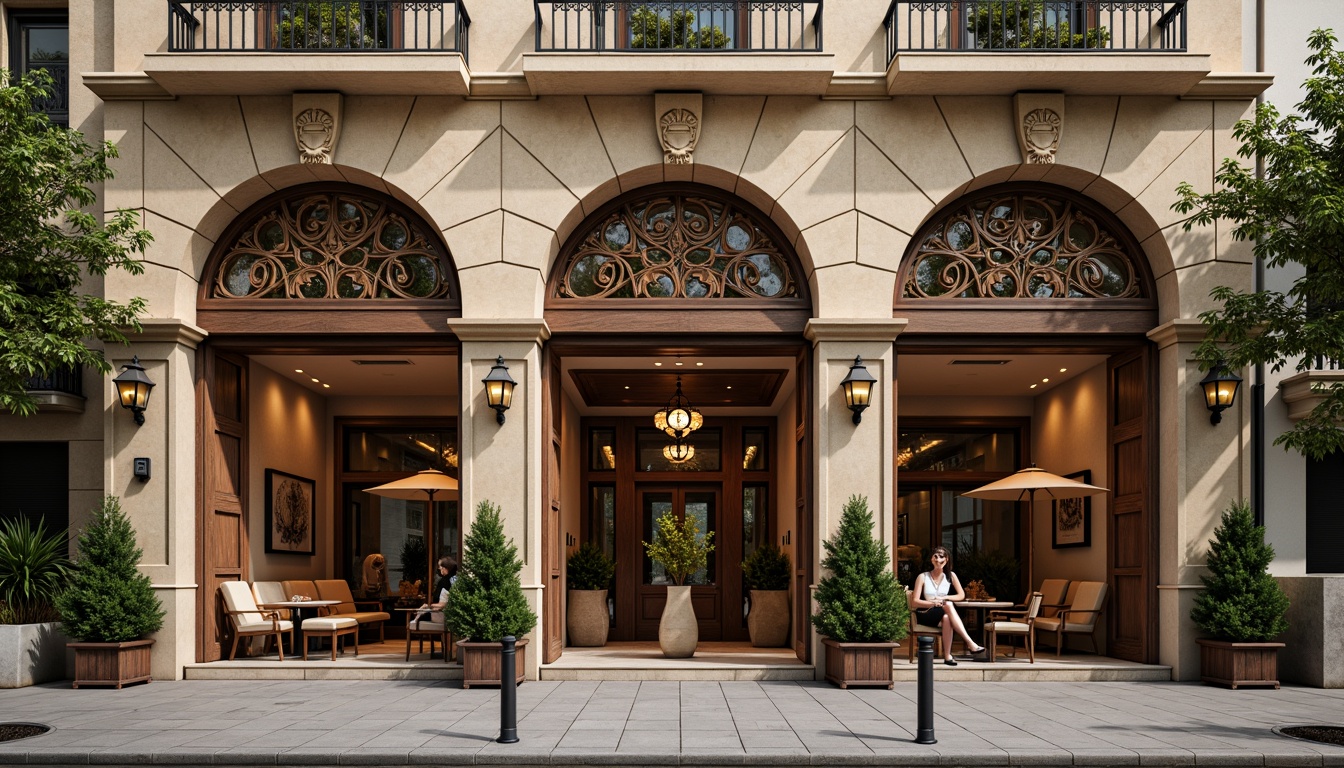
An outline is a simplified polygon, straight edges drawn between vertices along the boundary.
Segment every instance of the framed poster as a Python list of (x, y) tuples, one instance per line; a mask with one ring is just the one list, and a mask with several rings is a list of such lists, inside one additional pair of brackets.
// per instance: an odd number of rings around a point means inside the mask
[(265, 552), (310, 555), (314, 554), (315, 485), (313, 480), (272, 469), (265, 469), (265, 509), (266, 525)]
[[(1075, 498), (1057, 498), (1053, 502), (1052, 548), (1091, 547), (1091, 497), (1077, 497)], [(1090, 469), (1064, 475), (1065, 478), (1091, 484)]]

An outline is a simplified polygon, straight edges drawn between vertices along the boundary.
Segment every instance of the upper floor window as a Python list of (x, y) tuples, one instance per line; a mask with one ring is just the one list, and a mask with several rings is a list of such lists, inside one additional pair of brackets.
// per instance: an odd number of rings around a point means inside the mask
[(65, 126), (69, 124), (69, 47), (68, 18), (66, 13), (47, 11), (39, 12), (9, 11), (9, 45), (10, 55), (9, 68), (13, 76), (18, 77), (35, 70), (46, 70), (52, 80), (50, 96), (34, 105), (37, 110), (45, 113), (55, 123)]

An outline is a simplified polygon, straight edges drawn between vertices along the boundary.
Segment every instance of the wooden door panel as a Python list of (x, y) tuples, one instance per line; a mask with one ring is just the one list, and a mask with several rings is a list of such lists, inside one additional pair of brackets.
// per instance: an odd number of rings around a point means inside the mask
[(794, 548), (793, 611), (793, 640), (796, 656), (802, 663), (810, 663), (811, 637), (810, 617), (812, 610), (810, 588), (813, 581), (812, 561), (814, 541), (814, 527), (811, 504), (811, 420), (812, 416), (810, 351), (805, 351), (797, 359), (795, 380), (797, 384), (794, 425), (795, 481), (794, 528), (789, 535)]
[(1150, 398), (1151, 354), (1147, 346), (1114, 357), (1108, 362), (1110, 414), (1108, 434), (1111, 493), (1108, 520), (1108, 582), (1110, 586), (1107, 651), (1111, 656), (1149, 664), (1155, 660), (1157, 623), (1155, 587), (1157, 543), (1157, 523), (1154, 504), (1157, 476), (1151, 460), (1151, 435), (1155, 433), (1155, 401)]
[(547, 354), (542, 370), (543, 434), (546, 440), (543, 493), (544, 512), (542, 550), (543, 604), (543, 638), (542, 661), (547, 664), (556, 661), (563, 654), (565, 617), (564, 584), (562, 571), (565, 560), (564, 538), (562, 534), (562, 511), (560, 499), (561, 441), (559, 394), (559, 361), (558, 356)]
[(217, 354), (208, 344), (197, 354), (201, 378), (197, 385), (198, 450), (197, 551), (197, 657), (199, 661), (213, 661), (221, 658), (229, 627), (218, 592), (219, 585), (226, 581), (246, 580), (249, 575), (247, 521), (246, 360)]

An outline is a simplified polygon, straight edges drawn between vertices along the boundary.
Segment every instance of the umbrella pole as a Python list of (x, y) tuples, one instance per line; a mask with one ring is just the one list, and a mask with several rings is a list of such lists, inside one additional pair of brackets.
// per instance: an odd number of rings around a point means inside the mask
[(426, 516), (428, 527), (426, 532), (427, 552), (427, 576), (425, 588), (427, 603), (436, 603), (437, 595), (431, 594), (437, 573), (435, 566), (434, 550), (435, 532), (433, 519), (434, 515), (434, 490), (428, 490), (428, 506)]
[(1027, 563), (1028, 569), (1028, 576), (1027, 593), (1029, 598), (1034, 588), (1034, 506), (1035, 488), (1029, 494), (1028, 531)]

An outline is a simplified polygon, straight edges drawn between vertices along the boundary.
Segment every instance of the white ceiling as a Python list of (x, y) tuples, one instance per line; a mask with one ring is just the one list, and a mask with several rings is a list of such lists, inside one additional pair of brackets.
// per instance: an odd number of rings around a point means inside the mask
[[(346, 354), (342, 355), (252, 355), (250, 359), (315, 392), (329, 397), (360, 396), (433, 396), (457, 399), (459, 366), (457, 355), (403, 355)], [(408, 365), (360, 365), (354, 361), (408, 361)]]
[[(899, 356), (896, 365), (900, 395), (919, 396), (989, 397), (1035, 397), (1106, 361), (1107, 357), (1099, 355), (931, 355), (906, 353)], [(954, 365), (952, 361), (1007, 361), (1001, 365)]]

